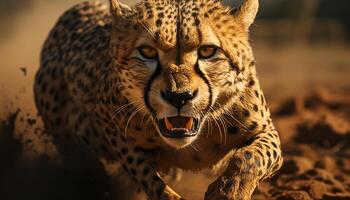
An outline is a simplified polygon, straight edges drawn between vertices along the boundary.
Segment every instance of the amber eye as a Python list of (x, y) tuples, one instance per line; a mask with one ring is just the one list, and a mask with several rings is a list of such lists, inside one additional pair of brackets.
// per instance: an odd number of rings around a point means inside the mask
[(207, 59), (212, 57), (216, 54), (217, 50), (217, 47), (210, 45), (206, 45), (201, 47), (200, 47), (198, 51), (198, 55), (200, 59)]
[(154, 48), (150, 46), (142, 46), (138, 48), (139, 51), (141, 55), (142, 56), (147, 59), (156, 59), (158, 55), (157, 50)]

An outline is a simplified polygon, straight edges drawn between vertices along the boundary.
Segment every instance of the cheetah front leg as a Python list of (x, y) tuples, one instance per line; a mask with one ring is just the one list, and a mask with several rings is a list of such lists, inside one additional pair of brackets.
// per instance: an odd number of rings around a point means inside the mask
[(249, 145), (239, 148), (230, 159), (228, 166), (222, 175), (212, 183), (209, 186), (205, 196), (205, 200), (246, 200), (250, 199), (252, 194), (257, 186), (260, 180), (271, 176), (281, 167), (283, 160), (281, 155), (280, 142), (277, 131), (272, 127), (269, 131), (262, 132), (254, 136), (253, 137)]
[[(143, 189), (151, 200), (179, 200), (184, 198), (179, 195), (167, 185), (163, 181), (156, 170), (153, 162), (150, 158), (147, 152), (144, 152), (141, 148), (135, 147), (129, 143), (127, 147), (121, 148), (119, 155), (120, 155), (120, 160), (121, 164), (124, 169)], [(133, 151), (126, 150), (128, 149), (133, 149)]]
[[(70, 121), (72, 127), (77, 127), (78, 136), (81, 140), (84, 143), (102, 160), (112, 158), (111, 162), (115, 159), (132, 180), (136, 182), (136, 188), (142, 188), (143, 190), (151, 200), (178, 200), (182, 198), (167, 185), (164, 182), (156, 171), (156, 165), (153, 158), (154, 156), (153, 151), (144, 149), (134, 144), (114, 122), (105, 120), (111, 118), (106, 111), (108, 109), (103, 106), (96, 104), (95, 111), (96, 113), (92, 117), (86, 113), (83, 109), (76, 108), (76, 114), (72, 115)], [(105, 113), (105, 117), (101, 113)], [(106, 122), (102, 125), (102, 121)]]

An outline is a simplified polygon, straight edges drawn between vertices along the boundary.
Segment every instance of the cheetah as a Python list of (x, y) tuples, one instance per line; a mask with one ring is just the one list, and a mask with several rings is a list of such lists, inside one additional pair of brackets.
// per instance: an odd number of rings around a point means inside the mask
[(119, 163), (131, 179), (142, 189), (150, 200), (185, 199), (164, 182), (161, 174), (172, 168), (194, 171), (211, 168), (222, 163), (224, 170), (209, 186), (205, 195), (205, 200), (229, 199), (248, 200), (261, 180), (270, 177), (279, 170), (283, 161), (278, 133), (272, 122), (268, 108), (256, 74), (255, 61), (249, 41), (249, 29), (255, 18), (259, 5), (258, 0), (245, 0), (239, 8), (232, 8), (216, 0), (143, 0), (130, 8), (116, 0), (109, 0), (109, 6), (99, 2), (83, 2), (66, 11), (60, 18), (50, 33), (43, 47), (41, 55), (41, 65), (36, 75), (34, 87), (36, 105), (48, 133), (63, 142), (69, 138), (86, 147), (99, 159), (107, 159)]

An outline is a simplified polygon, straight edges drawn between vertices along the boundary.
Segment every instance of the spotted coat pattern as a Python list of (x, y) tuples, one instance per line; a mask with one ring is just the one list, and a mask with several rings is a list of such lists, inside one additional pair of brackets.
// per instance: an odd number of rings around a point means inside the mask
[[(279, 137), (270, 117), (270, 113), (256, 75), (254, 55), (248, 41), (248, 32), (258, 8), (258, 0), (246, 0), (242, 6), (236, 9), (225, 6), (218, 0), (144, 0), (130, 8), (115, 0), (110, 0), (110, 8), (100, 2), (83, 2), (65, 12), (54, 27), (44, 45), (41, 56), (41, 66), (37, 73), (34, 86), (36, 105), (49, 133), (62, 142), (73, 139), (89, 148), (97, 157), (117, 161), (130, 176), (143, 189), (150, 199), (182, 199), (182, 197), (170, 188), (160, 177), (159, 172), (167, 172), (172, 166), (188, 170), (198, 170), (211, 167), (218, 163), (226, 169), (208, 188), (204, 199), (249, 199), (259, 181), (273, 175), (281, 166), (282, 160)], [(170, 106), (160, 99), (159, 90), (170, 89), (176, 91), (199, 90), (198, 97), (182, 112), (193, 115), (199, 115), (203, 118), (200, 133), (194, 140), (183, 144), (169, 144), (155, 127), (157, 120), (162, 114), (172, 112)], [(154, 66), (146, 63), (135, 55), (135, 49), (139, 43), (152, 45), (159, 50), (159, 60)], [(199, 47), (208, 44), (215, 45), (221, 50), (216, 60), (201, 61), (196, 53)]]

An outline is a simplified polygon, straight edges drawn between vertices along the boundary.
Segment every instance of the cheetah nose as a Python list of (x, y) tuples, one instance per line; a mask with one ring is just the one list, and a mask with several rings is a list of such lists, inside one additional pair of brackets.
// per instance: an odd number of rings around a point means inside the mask
[(191, 100), (197, 95), (198, 91), (199, 90), (191, 91), (187, 91), (180, 93), (175, 92), (167, 90), (161, 92), (162, 97), (166, 100), (171, 104), (177, 108), (179, 109), (183, 106), (189, 101)]

